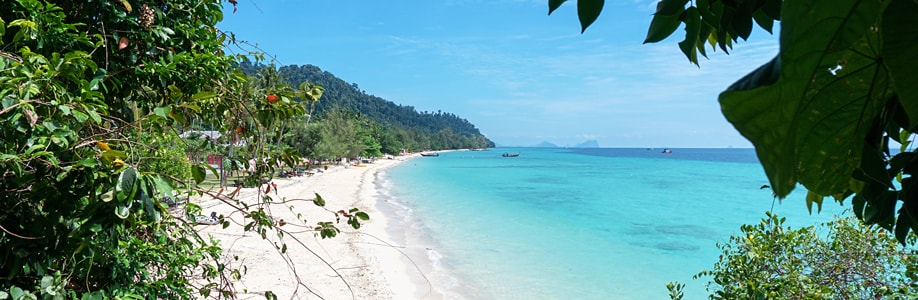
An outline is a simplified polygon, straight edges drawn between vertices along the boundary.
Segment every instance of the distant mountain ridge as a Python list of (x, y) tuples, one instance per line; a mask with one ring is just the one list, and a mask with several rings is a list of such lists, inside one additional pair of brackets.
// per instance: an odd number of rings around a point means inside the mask
[[(356, 111), (385, 126), (404, 129), (410, 135), (423, 135), (436, 144), (444, 145), (443, 149), (474, 148), (487, 148), (494, 147), (495, 143), (483, 135), (476, 126), (465, 119), (451, 113), (439, 111), (435, 112), (419, 112), (412, 106), (401, 105), (379, 97), (368, 94), (360, 89), (356, 83), (348, 83), (329, 72), (313, 65), (288, 65), (278, 67), (278, 72), (294, 87), (303, 82), (307, 82), (317, 85), (322, 86), (325, 90), (316, 108), (316, 114), (320, 115), (325, 111), (337, 106), (350, 110)], [(259, 69), (266, 66), (243, 63), (239, 68), (248, 74), (253, 74)]]

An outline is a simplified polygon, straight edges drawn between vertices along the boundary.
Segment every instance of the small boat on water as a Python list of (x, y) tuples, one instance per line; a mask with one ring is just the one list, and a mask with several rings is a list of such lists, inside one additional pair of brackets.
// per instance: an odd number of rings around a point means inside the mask
[(520, 153), (514, 153), (516, 154), (508, 153), (504, 153), (503, 152), (502, 157), (516, 157), (520, 156)]
[(668, 149), (664, 149), (661, 153), (666, 154), (672, 154), (672, 150)]
[(433, 153), (421, 153), (421, 156), (430, 157), (438, 157), (439, 155), (440, 154), (435, 152)]

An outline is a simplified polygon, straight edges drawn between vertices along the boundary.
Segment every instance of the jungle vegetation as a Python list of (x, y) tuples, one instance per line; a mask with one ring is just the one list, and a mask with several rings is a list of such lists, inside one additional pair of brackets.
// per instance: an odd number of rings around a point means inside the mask
[[(220, 200), (235, 208), (245, 218), (244, 230), (266, 237), (284, 237), (295, 246), (298, 237), (286, 231), (271, 217), (269, 205), (280, 203), (263, 185), (281, 170), (301, 164), (304, 159), (383, 155), (407, 147), (438, 149), (491, 144), (466, 121), (446, 113), (411, 115), (412, 109), (378, 101), (360, 105), (367, 95), (358, 95), (344, 102), (345, 90), (328, 80), (328, 88), (315, 84), (321, 80), (287, 82), (275, 68), (246, 73), (237, 67), (246, 62), (263, 63), (266, 57), (217, 28), (224, 4), (235, 5), (236, 1), (169, 0), (165, 1), (112, 0), (62, 1), (12, 0), (0, 2), (0, 207), (0, 299), (28, 299), (186, 299), (206, 297), (234, 297), (237, 293), (233, 284), (245, 271), (245, 267), (224, 258), (218, 241), (198, 234), (193, 225), (202, 208), (192, 201), (180, 203), (180, 211), (173, 208), (176, 199), (198, 197)], [(245, 182), (257, 188), (258, 204), (242, 203), (220, 190), (203, 185), (206, 178), (223, 173), (217, 170), (248, 169)], [(324, 208), (326, 201), (317, 195), (307, 201), (330, 212), (331, 220), (309, 220), (315, 236), (334, 237), (338, 231), (336, 218), (356, 228), (370, 216), (355, 208)], [(225, 157), (218, 166), (202, 158), (214, 153)], [(387, 120), (379, 116), (391, 110), (401, 113)], [(288, 244), (279, 243), (276, 248), (282, 257)], [(221, 217), (219, 221), (225, 228), (230, 223)], [(219, 134), (194, 133), (199, 129)], [(224, 175), (219, 186), (228, 186)], [(377, 112), (360, 110), (375, 107)]]

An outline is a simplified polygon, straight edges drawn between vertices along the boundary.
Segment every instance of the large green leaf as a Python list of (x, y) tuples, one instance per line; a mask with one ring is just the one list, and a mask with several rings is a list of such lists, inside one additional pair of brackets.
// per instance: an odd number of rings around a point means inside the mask
[(136, 170), (132, 167), (128, 167), (123, 170), (120, 174), (118, 180), (115, 190), (115, 195), (119, 201), (126, 201), (132, 199), (135, 191), (135, 185), (137, 177)]
[(151, 176), (152, 179), (157, 191), (157, 195), (161, 197), (173, 197), (173, 189), (169, 182), (161, 176)]
[(577, 3), (578, 15), (582, 28), (582, 33), (597, 19), (601, 12), (604, 5), (604, 0), (578, 0)]
[(204, 181), (206, 174), (206, 172), (205, 168), (201, 166), (203, 164), (196, 164), (191, 166), (191, 169), (192, 177), (197, 185)]
[(566, 1), (567, 0), (549, 0), (548, 2), (549, 6), (549, 10), (548, 14), (550, 15)]
[[(735, 83), (718, 98), (725, 116), (753, 145), (777, 196), (786, 197), (799, 181), (812, 192), (821, 195), (839, 194), (847, 190), (853, 170), (858, 166), (865, 134), (886, 100), (884, 72), (872, 57), (870, 41), (876, 41), (876, 34), (869, 29), (874, 27), (885, 2), (879, 1), (836, 0), (815, 0), (784, 3), (782, 31), (780, 36), (781, 50), (778, 58)], [(829, 71), (839, 65), (843, 68), (834, 73)]]
[(683, 14), (685, 25), (685, 39), (677, 44), (679, 47), (689, 60), (698, 66), (698, 58), (696, 48), (698, 45), (698, 41), (701, 30), (702, 22), (700, 13), (696, 7), (690, 7)]
[(883, 16), (882, 29), (883, 45), (882, 52), (885, 64), (888, 69), (901, 103), (909, 117), (909, 130), (914, 129), (918, 124), (918, 84), (914, 84), (918, 79), (915, 73), (918, 68), (918, 13), (918, 3), (910, 0), (893, 0), (887, 8)]
[(682, 14), (680, 13), (685, 10), (685, 7), (689, 0), (660, 0), (657, 4), (657, 8), (654, 15), (669, 15), (669, 16)]
[(644, 43), (653, 43), (661, 41), (669, 36), (678, 28), (681, 23), (681, 18), (684, 8), (680, 7), (678, 11), (670, 14), (662, 13), (660, 7), (662, 3), (658, 5), (658, 11), (655, 13), (648, 30)]

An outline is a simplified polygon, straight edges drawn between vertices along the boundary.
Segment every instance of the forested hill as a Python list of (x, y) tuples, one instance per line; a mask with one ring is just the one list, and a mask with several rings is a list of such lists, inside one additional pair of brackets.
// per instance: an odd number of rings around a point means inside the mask
[[(494, 147), (494, 143), (481, 134), (478, 128), (467, 120), (451, 113), (445, 112), (419, 112), (412, 106), (400, 105), (388, 100), (362, 92), (356, 83), (349, 83), (336, 76), (313, 65), (288, 65), (278, 67), (279, 74), (289, 82), (291, 86), (297, 86), (302, 82), (307, 82), (324, 87), (325, 91), (316, 108), (317, 116), (337, 106), (350, 110), (356, 111), (385, 126), (390, 126), (398, 129), (422, 133), (433, 140), (446, 136), (459, 136), (463, 140), (473, 142), (470, 144), (465, 142), (453, 141), (452, 145), (442, 148), (473, 147)], [(253, 74), (259, 69), (266, 66), (245, 63), (239, 67), (248, 74)]]

